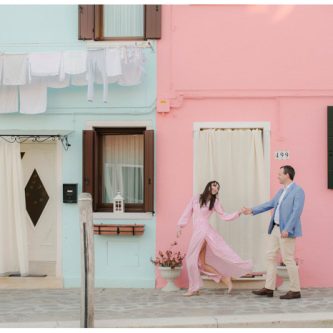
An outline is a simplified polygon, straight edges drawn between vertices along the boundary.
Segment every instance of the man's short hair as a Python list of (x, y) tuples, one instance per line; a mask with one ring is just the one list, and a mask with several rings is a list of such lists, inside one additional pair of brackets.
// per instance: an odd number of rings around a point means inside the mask
[(284, 174), (288, 174), (291, 180), (293, 180), (295, 176), (295, 171), (293, 167), (289, 165), (284, 165), (286, 166), (283, 166), (279, 169), (283, 169)]

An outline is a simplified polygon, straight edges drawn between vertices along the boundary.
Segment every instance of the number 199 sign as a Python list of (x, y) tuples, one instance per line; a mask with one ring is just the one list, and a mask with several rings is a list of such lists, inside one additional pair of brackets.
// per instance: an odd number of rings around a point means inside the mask
[(289, 155), (289, 151), (276, 151), (275, 154), (275, 159), (280, 160), (285, 160), (289, 159), (290, 153)]

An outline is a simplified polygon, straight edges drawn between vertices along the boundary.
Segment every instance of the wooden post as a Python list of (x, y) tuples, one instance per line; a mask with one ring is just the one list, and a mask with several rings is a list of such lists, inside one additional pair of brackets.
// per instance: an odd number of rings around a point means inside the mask
[(94, 241), (93, 223), (92, 212), (92, 198), (90, 193), (81, 193), (79, 197), (80, 223), (81, 247), (81, 296), (80, 319), (80, 328), (94, 328)]

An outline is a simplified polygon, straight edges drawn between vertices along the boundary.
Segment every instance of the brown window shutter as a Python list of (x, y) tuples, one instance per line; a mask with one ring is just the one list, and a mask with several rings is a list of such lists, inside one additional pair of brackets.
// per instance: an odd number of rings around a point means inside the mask
[(144, 208), (145, 212), (154, 212), (154, 130), (145, 130), (144, 133), (144, 180), (145, 178), (144, 187)]
[(104, 6), (102, 5), (95, 5), (94, 14), (95, 21), (94, 22), (94, 39), (97, 40), (103, 40), (104, 37), (102, 36), (104, 35), (103, 30), (104, 30), (103, 27), (104, 23), (103, 16)]
[(82, 176), (83, 174), (82, 183), (82, 191), (89, 193), (94, 197), (94, 142), (95, 132), (92, 130), (83, 130), (83, 166)]
[(162, 6), (160, 5), (145, 5), (145, 39), (160, 39), (161, 37), (161, 12)]
[(79, 23), (78, 30), (79, 35), (78, 39), (81, 40), (90, 40), (94, 39), (94, 25), (95, 19), (94, 21), (95, 10), (94, 5), (79, 5), (78, 8), (79, 13), (78, 11), (79, 18), (78, 23)]

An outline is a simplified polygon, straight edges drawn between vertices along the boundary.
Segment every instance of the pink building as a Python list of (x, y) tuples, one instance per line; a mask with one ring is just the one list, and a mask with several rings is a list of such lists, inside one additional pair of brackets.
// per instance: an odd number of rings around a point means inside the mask
[[(281, 165), (290, 164), (296, 168), (295, 182), (302, 186), (306, 194), (305, 206), (302, 217), (303, 238), (298, 239), (296, 253), (300, 263), (299, 267), (302, 287), (333, 287), (332, 253), (333, 213), (330, 208), (333, 201), (333, 191), (328, 188), (327, 155), (327, 107), (333, 104), (333, 6), (196, 5), (162, 6), (162, 39), (158, 41), (158, 112), (156, 120), (157, 136), (157, 250), (166, 248), (175, 238), (177, 221), (192, 195), (203, 190), (202, 186), (210, 176), (218, 179), (222, 188), (220, 195), (225, 210), (230, 212), (242, 205), (253, 206), (272, 196), (279, 188), (277, 173)], [(256, 257), (258, 269), (262, 268), (265, 249), (264, 243), (269, 214), (259, 217), (243, 217), (237, 222), (213, 221), (225, 237), (242, 256)], [(204, 134), (209, 136), (207, 142), (215, 142), (215, 135), (233, 133), (237, 136), (237, 130), (239, 137), (231, 139), (226, 147), (210, 151), (204, 149)], [(245, 146), (257, 131), (261, 142), (253, 143), (256, 150), (247, 151), (251, 159), (244, 159), (247, 152)], [(180, 241), (181, 250), (186, 251), (191, 232), (190, 221)], [(187, 284), (187, 277), (184, 269), (178, 284), (184, 288)], [(158, 275), (157, 287), (161, 287), (164, 282)], [(238, 142), (240, 149), (236, 148), (234, 139)], [(250, 139), (241, 136), (246, 132)], [(244, 153), (236, 155), (244, 149)]]

